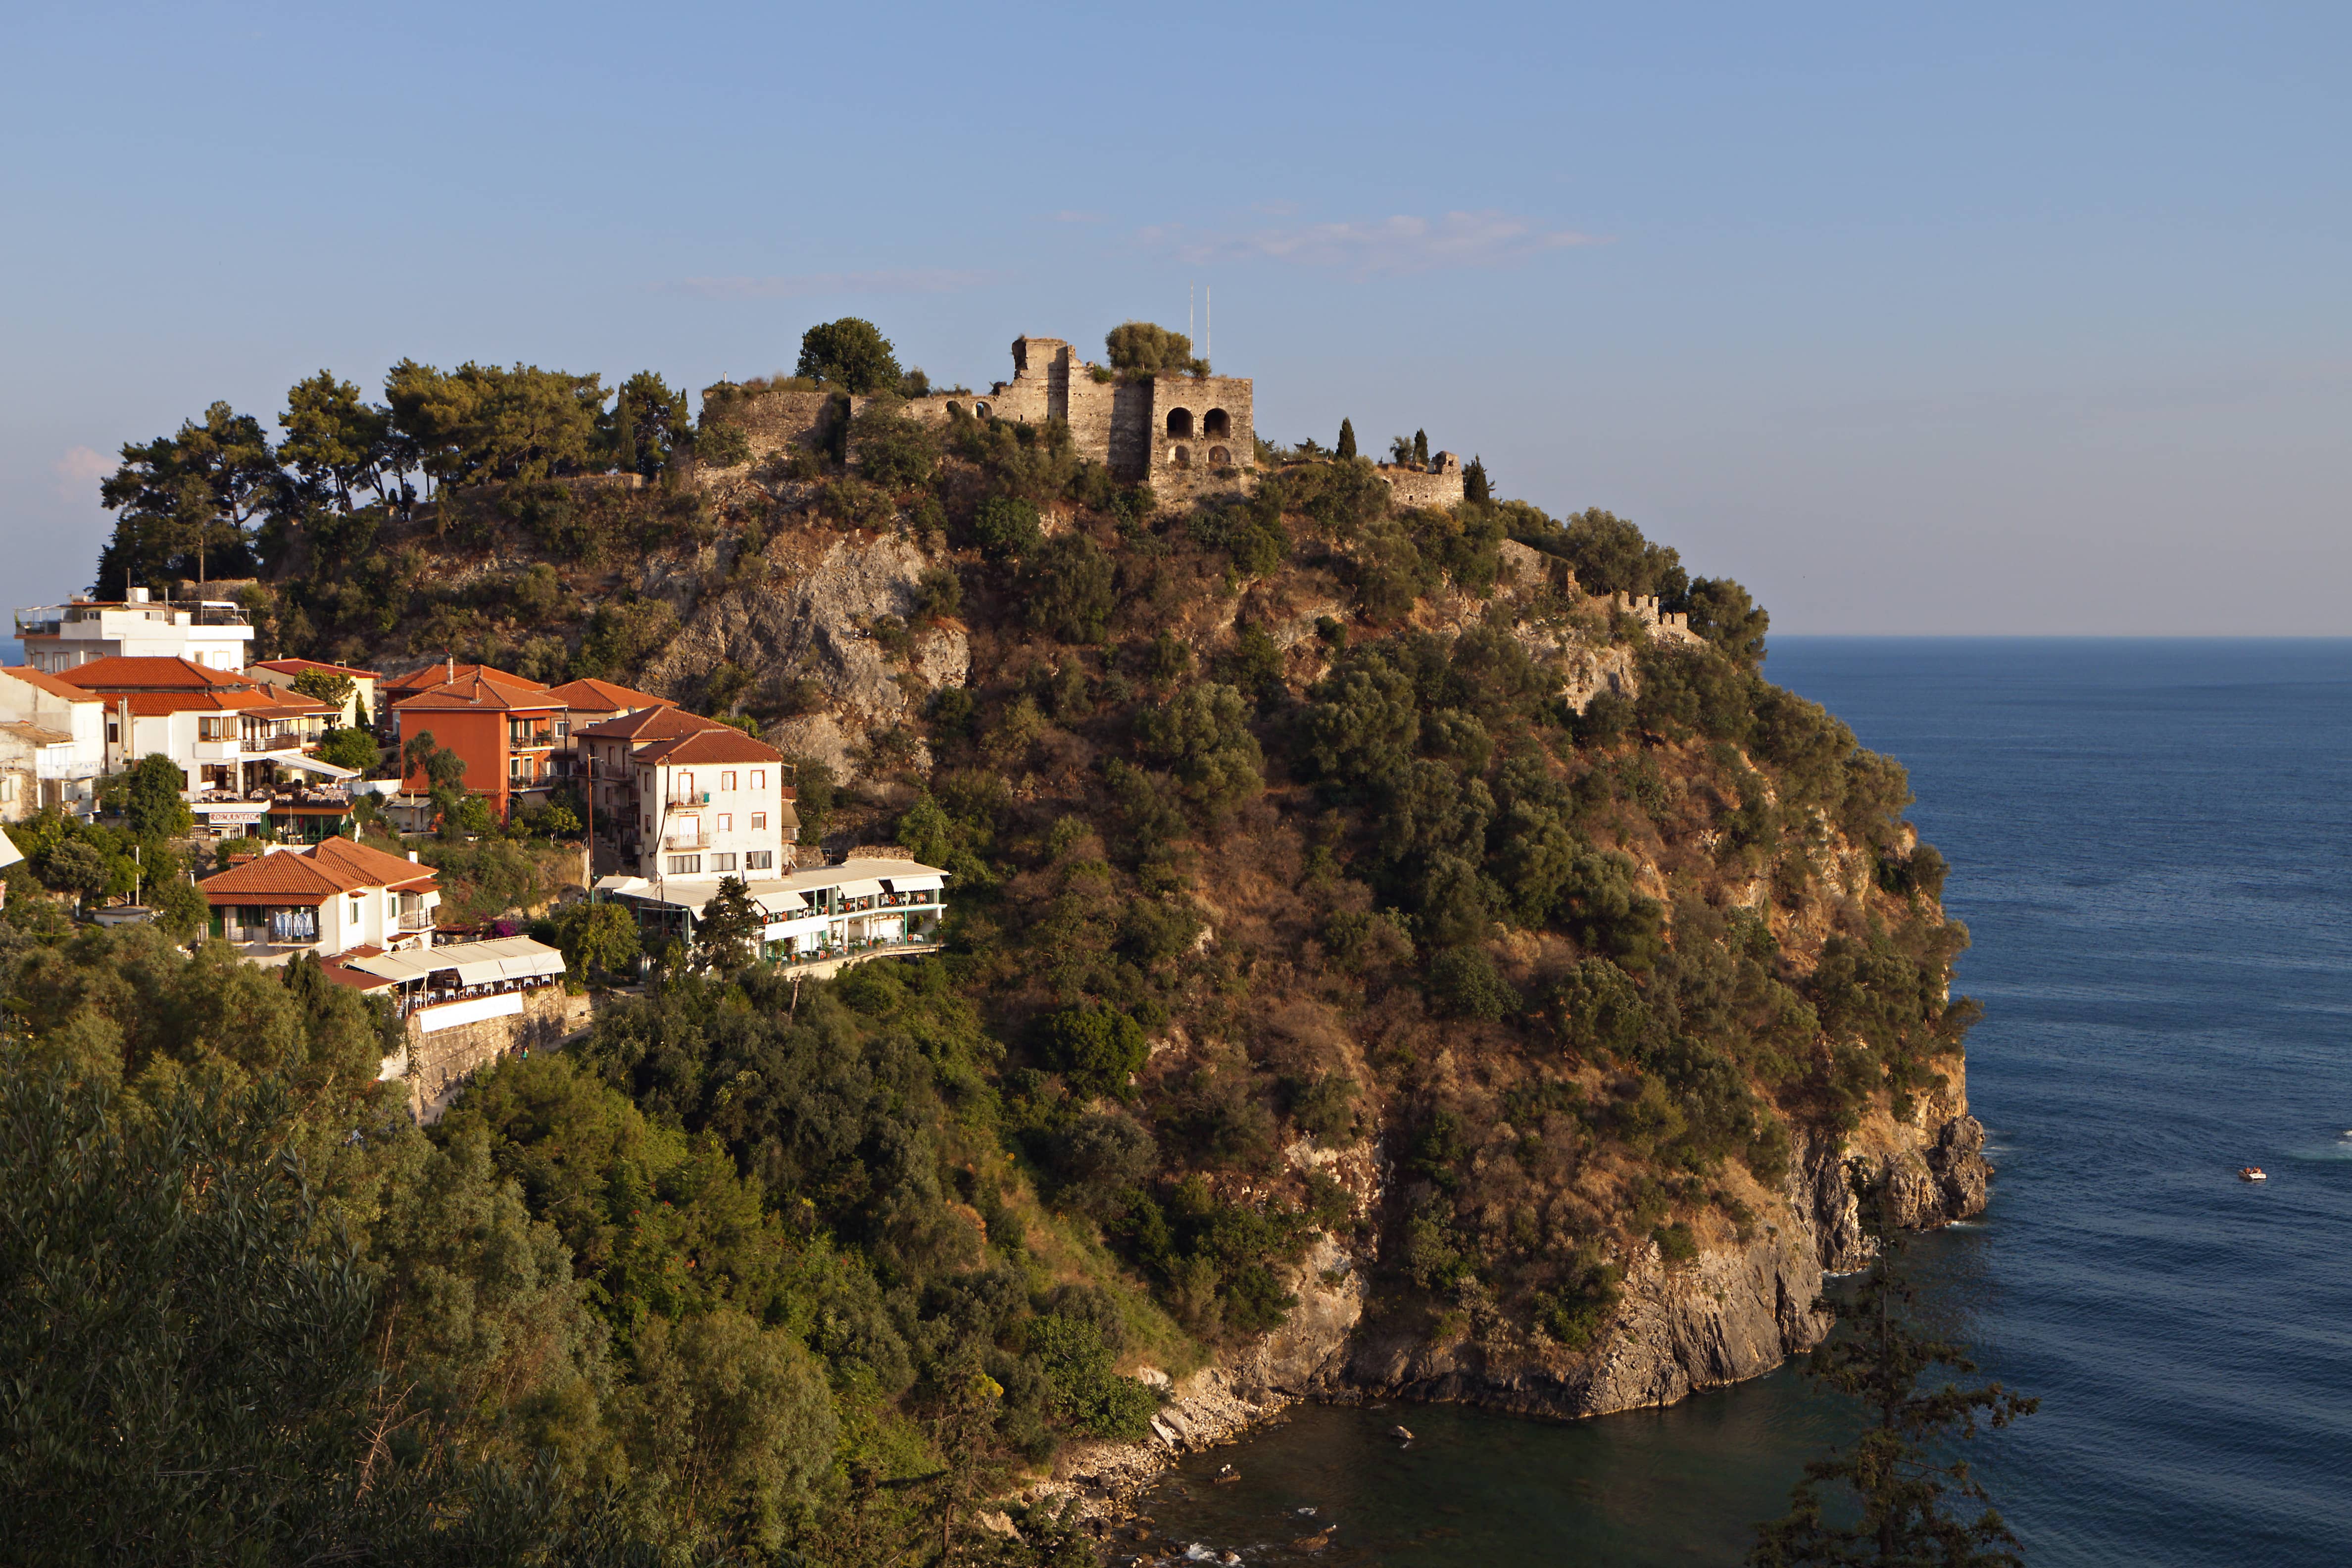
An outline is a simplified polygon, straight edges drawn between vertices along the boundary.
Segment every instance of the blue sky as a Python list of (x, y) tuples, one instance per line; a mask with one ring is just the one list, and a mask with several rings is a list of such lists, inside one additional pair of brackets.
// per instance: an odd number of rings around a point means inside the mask
[(1680, 548), (1694, 570), (1747, 582), (1786, 632), (2352, 633), (2352, 9), (2337, 6), (19, 6), (0, 124), (0, 537), (16, 604), (84, 586), (109, 524), (95, 483), (122, 441), (160, 435), (216, 397), (271, 417), (290, 382), (324, 365), (373, 387), (395, 359), (513, 361), (700, 384), (789, 367), (808, 323), (866, 315), (936, 378), (985, 384), (1023, 331), (1098, 344), (1126, 317), (1181, 324), (1188, 282), (1214, 289), (1218, 369), (1255, 377), (1261, 433), (1329, 440), (1344, 414), (1370, 444), (1420, 426), (1549, 511), (1605, 505)]

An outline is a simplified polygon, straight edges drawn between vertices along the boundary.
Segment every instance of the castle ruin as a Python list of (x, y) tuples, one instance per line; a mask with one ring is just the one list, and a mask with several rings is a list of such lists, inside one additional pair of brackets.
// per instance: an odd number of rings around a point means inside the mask
[[(939, 393), (905, 402), (906, 416), (929, 424), (946, 424), (956, 409), (977, 417), (1030, 423), (1064, 422), (1079, 456), (1101, 463), (1122, 483), (1148, 482), (1163, 494), (1188, 495), (1249, 488), (1258, 471), (1252, 379), (1171, 373), (1147, 375), (1116, 372), (1084, 360), (1066, 340), (1024, 335), (1012, 342), (1013, 377), (982, 393)], [(824, 390), (740, 388), (723, 384), (704, 391), (706, 408), (717, 402), (747, 434), (754, 461), (791, 445), (817, 445), (835, 394)], [(1447, 506), (1464, 499), (1462, 464), (1454, 454), (1441, 451), (1425, 469), (1381, 463), (1377, 470), (1403, 506)], [(854, 395), (847, 400), (852, 417), (875, 399)]]

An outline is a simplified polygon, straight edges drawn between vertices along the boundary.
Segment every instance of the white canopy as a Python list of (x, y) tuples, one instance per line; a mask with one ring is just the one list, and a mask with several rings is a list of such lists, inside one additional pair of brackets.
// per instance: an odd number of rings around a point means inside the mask
[(348, 780), (359, 778), (358, 771), (325, 763), (314, 757), (298, 752), (290, 755), (273, 757), (272, 761), (278, 765), (318, 773), (331, 779)]
[(841, 882), (836, 885), (837, 893), (843, 898), (856, 898), (879, 895), (884, 889), (880, 879), (866, 879)]
[(893, 877), (885, 879), (893, 892), (901, 894), (917, 891), (938, 890), (944, 886), (943, 875), (933, 873), (921, 875)]
[(461, 985), (473, 986), (501, 981), (551, 977), (562, 973), (565, 966), (561, 952), (528, 937), (514, 937), (393, 952), (347, 961), (348, 967), (397, 981), (420, 980), (435, 973), (454, 971)]

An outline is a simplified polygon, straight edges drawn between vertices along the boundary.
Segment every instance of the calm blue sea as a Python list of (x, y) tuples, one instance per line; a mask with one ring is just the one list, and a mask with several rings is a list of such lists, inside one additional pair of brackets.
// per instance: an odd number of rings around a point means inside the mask
[[(2041, 1414), (1976, 1447), (1975, 1465), (2037, 1565), (2326, 1564), (2352, 1559), (2352, 641), (1777, 639), (1768, 673), (1844, 717), (1865, 742), (1910, 766), (1920, 828), (1954, 863), (1946, 902), (1975, 935), (1960, 981), (1989, 1010), (1970, 1041), (1970, 1089), (2000, 1171), (1989, 1215), (1922, 1246), (1937, 1314), (1976, 1344), (1986, 1373), (2043, 1399)], [(1394, 1565), (1735, 1563), (1753, 1520), (1777, 1511), (1804, 1458), (1844, 1425), (1844, 1414), (1788, 1371), (1664, 1411), (1555, 1425), (1445, 1409), (1305, 1410), (1288, 1426), (1186, 1465), (1150, 1502), (1160, 1534), (1142, 1552), (1180, 1552), (1192, 1542), (1272, 1562), (1315, 1524), (1338, 1521), (1331, 1560)], [(1401, 1418), (1418, 1435), (1408, 1449), (1381, 1436)], [(1206, 1484), (1227, 1461), (1244, 1472), (1234, 1486)], [(2248, 1163), (2271, 1173), (2261, 1187), (2233, 1177)]]

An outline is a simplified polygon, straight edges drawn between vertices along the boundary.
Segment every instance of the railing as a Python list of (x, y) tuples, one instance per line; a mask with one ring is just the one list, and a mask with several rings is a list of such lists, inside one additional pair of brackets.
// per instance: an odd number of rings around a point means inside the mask
[(15, 612), (14, 619), (16, 635), (20, 637), (31, 636), (56, 637), (61, 635), (62, 618), (56, 611), (20, 609)]
[(269, 734), (246, 736), (242, 742), (242, 750), (247, 752), (266, 752), (301, 749), (305, 739), (302, 735), (289, 731)]
[(694, 807), (706, 806), (711, 804), (712, 792), (707, 790), (694, 791), (682, 791), (673, 790), (667, 795), (667, 805), (672, 807)]
[(851, 942), (774, 961), (778, 968), (786, 972), (844, 960), (887, 955), (898, 952), (917, 952), (936, 948), (937, 941), (928, 936), (917, 935), (912, 937)]
[(674, 850), (699, 849), (708, 846), (709, 840), (700, 834), (698, 824), (691, 827), (672, 829), (665, 833), (663, 841), (666, 847)]
[(398, 916), (397, 930), (405, 932), (428, 931), (435, 929), (434, 912), (430, 910), (404, 911)]

